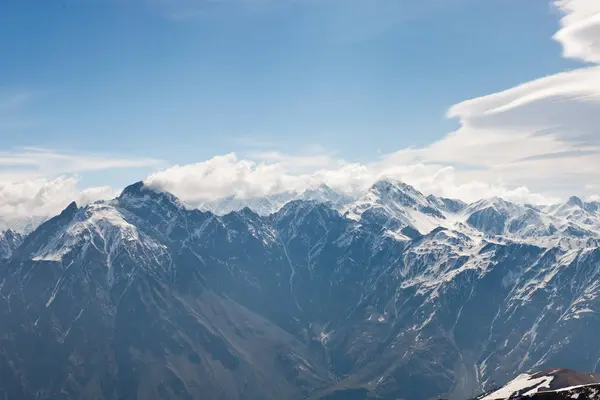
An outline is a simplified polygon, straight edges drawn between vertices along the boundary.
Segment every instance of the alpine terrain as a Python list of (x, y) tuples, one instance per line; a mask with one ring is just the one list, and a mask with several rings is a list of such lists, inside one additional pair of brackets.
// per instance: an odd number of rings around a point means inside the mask
[(117, 199), (80, 206), (74, 203), (23, 237), (9, 230), (0, 237), (0, 398), (15, 399), (329, 399), (467, 399), (506, 399), (530, 394), (539, 399), (555, 399), (546, 390), (595, 383), (554, 367), (594, 372), (600, 371), (600, 203), (571, 198), (566, 203), (549, 206), (518, 205), (497, 197), (472, 203), (426, 195), (404, 183), (390, 180), (378, 182), (360, 198), (348, 198), (324, 186), (307, 193), (260, 200), (258, 213), (237, 200), (192, 209), (172, 195), (139, 183), (127, 187)]

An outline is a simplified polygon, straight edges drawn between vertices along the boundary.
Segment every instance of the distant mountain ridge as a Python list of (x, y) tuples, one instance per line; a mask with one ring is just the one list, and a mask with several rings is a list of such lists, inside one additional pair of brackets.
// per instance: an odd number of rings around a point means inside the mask
[(348, 218), (368, 223), (373, 220), (380, 224), (384, 219), (391, 228), (406, 227), (416, 229), (421, 233), (427, 233), (438, 227), (457, 229), (458, 223), (470, 227), (483, 234), (510, 237), (514, 239), (531, 240), (541, 240), (560, 237), (577, 238), (600, 238), (600, 201), (585, 202), (574, 195), (567, 202), (545, 206), (523, 205), (513, 203), (498, 197), (484, 199), (468, 204), (460, 200), (444, 198), (431, 195), (426, 196), (411, 186), (397, 180), (384, 180), (376, 183), (362, 196), (354, 198), (336, 191), (324, 185), (298, 193), (288, 192), (268, 196), (246, 199), (239, 199), (233, 196), (200, 205), (199, 209), (212, 212), (218, 215), (225, 215), (247, 207), (262, 216), (267, 216), (276, 212), (288, 203), (297, 200), (315, 201), (329, 204)]
[(261, 216), (267, 216), (278, 211), (289, 202), (297, 200), (314, 201), (325, 203), (330, 203), (334, 208), (338, 208), (352, 201), (352, 197), (332, 189), (328, 186), (324, 184), (298, 192), (294, 191), (288, 191), (266, 196), (249, 198), (239, 198), (234, 195), (228, 196), (218, 200), (202, 202), (197, 208), (203, 211), (209, 211), (217, 215), (224, 215), (247, 208), (249, 208)]
[(600, 246), (598, 205), (572, 199), (565, 204), (547, 207), (517, 205), (495, 198), (470, 204), (426, 195), (398, 181), (381, 181), (362, 197), (341, 205), (318, 198), (290, 200), (275, 213), (264, 216), (248, 208), (222, 215), (187, 207), (173, 195), (146, 187), (141, 181), (126, 188), (118, 198), (80, 207), (74, 203), (25, 237), (0, 264), (0, 396), (24, 399), (119, 398), (170, 399), (337, 399), (465, 399), (491, 389), (521, 373), (557, 366), (587, 371), (596, 371), (600, 357), (597, 311), (600, 306)]

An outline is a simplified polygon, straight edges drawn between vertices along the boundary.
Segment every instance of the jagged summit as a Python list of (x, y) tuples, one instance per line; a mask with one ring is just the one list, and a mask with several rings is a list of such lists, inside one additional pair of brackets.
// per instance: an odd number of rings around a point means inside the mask
[(142, 181), (138, 181), (124, 188), (118, 198), (120, 199), (137, 198), (147, 198), (158, 199), (161, 197), (176, 198), (174, 195), (168, 192), (156, 189), (147, 185)]
[(390, 197), (394, 197), (398, 199), (405, 200), (408, 204), (423, 203), (427, 202), (426, 197), (419, 191), (412, 186), (398, 180), (390, 179), (385, 179), (377, 182), (371, 187), (370, 191), (374, 192), (381, 196)]
[(61, 212), (59, 216), (63, 218), (67, 218), (71, 217), (76, 213), (78, 209), (78, 204), (74, 201), (73, 201)]
[(121, 196), (132, 196), (143, 195), (143, 191), (149, 190), (148, 189), (148, 188), (144, 183), (143, 181), (138, 181), (132, 184), (131, 184), (124, 188), (120, 195)]
[(576, 196), (572, 196), (568, 199), (567, 203), (568, 205), (573, 206), (583, 207), (584, 203), (582, 199)]
[(8, 239), (11, 240), (18, 236), (20, 236), (20, 234), (15, 231), (11, 229), (8, 229), (8, 230), (1, 232), (0, 233), (0, 238)]
[(447, 216), (437, 205), (413, 187), (405, 183), (393, 180), (383, 180), (375, 183), (364, 196), (344, 207), (342, 211), (346, 217), (367, 224), (382, 225), (396, 233), (406, 227), (416, 230), (422, 234), (427, 233), (439, 226), (448, 226)]
[(185, 209), (192, 209), (192, 207), (188, 205), (171, 193), (148, 186), (144, 182), (140, 181), (128, 186), (124, 189), (116, 200), (119, 206), (129, 209), (134, 211), (138, 209), (142, 209), (150, 207), (154, 207), (155, 204), (160, 204), (161, 206), (168, 207), (173, 211)]

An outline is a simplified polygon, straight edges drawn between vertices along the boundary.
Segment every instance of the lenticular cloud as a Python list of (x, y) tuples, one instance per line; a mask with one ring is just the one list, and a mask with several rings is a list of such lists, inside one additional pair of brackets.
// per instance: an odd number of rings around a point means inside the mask
[(600, 64), (600, 29), (600, 2), (593, 0), (558, 0), (554, 4), (565, 13), (561, 21), (561, 29), (555, 34), (554, 39), (562, 44), (564, 51), (563, 56), (569, 58), (580, 59), (586, 62)]
[[(590, 196), (594, 193), (581, 193), (581, 188), (591, 191), (600, 186), (600, 180), (597, 172), (600, 168), (600, 132), (596, 129), (600, 122), (600, 66), (583, 66), (578, 69), (541, 78), (504, 91), (462, 102), (450, 108), (448, 116), (460, 119), (461, 128), (438, 142), (412, 153), (413, 156), (431, 163), (468, 164), (469, 168), (462, 171), (462, 175), (487, 181), (494, 178), (510, 186), (526, 186), (531, 189), (565, 197), (571, 192)], [(554, 37), (563, 47), (565, 57), (573, 58), (590, 63), (600, 63), (600, 2), (596, 0), (563, 0), (554, 3), (563, 14), (560, 29)]]

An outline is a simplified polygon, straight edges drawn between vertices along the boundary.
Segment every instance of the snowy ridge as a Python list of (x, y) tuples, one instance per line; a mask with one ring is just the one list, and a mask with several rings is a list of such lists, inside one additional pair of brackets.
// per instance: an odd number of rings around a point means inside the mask
[(499, 400), (522, 399), (535, 399), (539, 398), (548, 399), (564, 399), (595, 400), (600, 393), (600, 376), (592, 373), (582, 373), (570, 370), (562, 369), (553, 369), (535, 373), (525, 373), (520, 375), (503, 386), (499, 388), (478, 397), (476, 400)]
[(440, 226), (451, 227), (453, 223), (448, 220), (446, 214), (438, 209), (436, 205), (421, 193), (409, 185), (396, 181), (389, 180), (378, 182), (368, 191), (366, 195), (341, 209), (345, 217), (363, 223), (369, 223), (382, 224), (395, 231), (399, 231), (405, 227), (411, 227), (422, 233), (427, 233)]
[[(76, 259), (83, 260), (90, 250), (101, 256), (105, 260), (107, 284), (111, 285), (115, 282), (114, 271), (115, 263), (120, 261), (125, 256), (136, 261), (139, 267), (149, 269), (154, 274), (161, 270), (161, 259), (168, 257), (165, 246), (157, 242), (134, 226), (130, 221), (136, 218), (126, 210), (116, 206), (114, 202), (97, 202), (78, 209), (74, 214), (71, 220), (46, 239), (45, 243), (34, 251), (31, 258), (32, 261), (42, 261), (59, 263), (67, 269)], [(59, 288), (59, 280), (55, 290)], [(56, 292), (51, 298), (56, 297)]]
[(545, 388), (550, 388), (550, 384), (554, 378), (553, 376), (543, 376), (534, 378), (532, 375), (526, 374), (522, 374), (498, 390), (481, 398), (480, 400), (502, 400), (509, 399), (515, 395), (530, 396)]
[(585, 203), (572, 197), (566, 204), (540, 207), (512, 203), (500, 198), (483, 199), (468, 205), (458, 200), (441, 198), (431, 195), (426, 197), (414, 188), (401, 182), (389, 180), (376, 183), (365, 196), (343, 207), (341, 211), (347, 218), (364, 223), (373, 223), (385, 226), (402, 237), (402, 228), (409, 227), (424, 235), (439, 227), (450, 229), (472, 236), (485, 236), (491, 240), (527, 243), (547, 247), (589, 247), (595, 245), (594, 239), (600, 239), (600, 207), (597, 202)]

